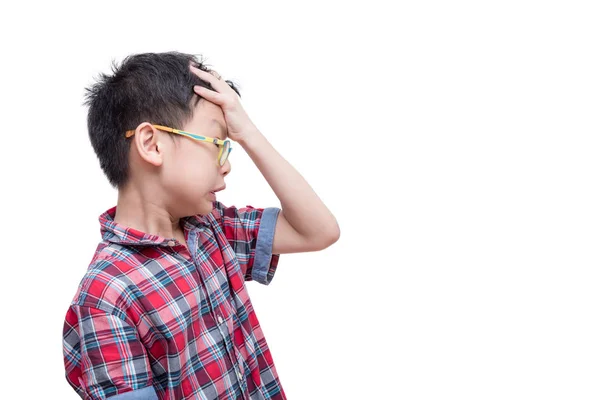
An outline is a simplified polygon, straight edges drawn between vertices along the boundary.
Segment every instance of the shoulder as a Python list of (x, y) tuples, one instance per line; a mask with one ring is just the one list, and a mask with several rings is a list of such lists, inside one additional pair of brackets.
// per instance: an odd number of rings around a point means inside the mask
[(102, 242), (98, 247), (95, 254), (79, 284), (77, 291), (70, 304), (75, 305), (96, 308), (111, 313), (119, 313), (128, 308), (135, 294), (139, 281), (136, 271), (142, 264), (140, 258), (136, 253), (140, 252), (134, 248), (113, 243)]

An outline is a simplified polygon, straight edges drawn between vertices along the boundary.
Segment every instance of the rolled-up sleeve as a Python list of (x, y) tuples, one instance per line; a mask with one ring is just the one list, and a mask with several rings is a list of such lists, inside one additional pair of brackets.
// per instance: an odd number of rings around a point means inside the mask
[(234, 251), (242, 269), (246, 281), (252, 280), (267, 285), (271, 282), (279, 262), (280, 254), (272, 254), (273, 243), (278, 216), (282, 209), (276, 207), (260, 208), (249, 206), (242, 208), (226, 207), (217, 201), (214, 214)]
[(82, 399), (147, 400), (159, 399), (152, 385), (152, 375), (145, 347), (138, 338), (137, 332), (132, 323), (106, 311), (91, 307), (72, 304), (66, 314), (63, 331), (63, 354), (67, 381)]

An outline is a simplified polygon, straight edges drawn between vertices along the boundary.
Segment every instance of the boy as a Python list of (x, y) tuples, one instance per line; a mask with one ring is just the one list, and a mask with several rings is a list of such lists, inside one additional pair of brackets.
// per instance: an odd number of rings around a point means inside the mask
[[(269, 285), (275, 272), (280, 254), (321, 250), (336, 242), (340, 235), (337, 221), (299, 173), (278, 154), (247, 116), (238, 99), (239, 91), (230, 81), (225, 81), (190, 54), (172, 53), (130, 55), (108, 75), (103, 74), (87, 91), (89, 137), (105, 174), (118, 192), (117, 205), (100, 216), (102, 239), (66, 315), (63, 333), (63, 349), (67, 381), (83, 399), (286, 399), (278, 375), (244, 283), (253, 280)], [(236, 142), (248, 153), (281, 202), (281, 208), (226, 207), (216, 200), (216, 193), (225, 189), (225, 178), (230, 172), (230, 139)]]

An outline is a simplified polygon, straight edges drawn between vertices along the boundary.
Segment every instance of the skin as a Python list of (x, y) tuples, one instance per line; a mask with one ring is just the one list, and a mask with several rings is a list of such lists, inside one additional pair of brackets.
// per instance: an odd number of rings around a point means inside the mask
[[(167, 238), (173, 238), (185, 245), (184, 234), (179, 222), (182, 217), (198, 214), (204, 215), (211, 212), (213, 199), (209, 193), (225, 185), (224, 178), (231, 170), (229, 159), (222, 167), (217, 164), (219, 149), (214, 144), (195, 141), (188, 138), (157, 130), (150, 123), (144, 122), (137, 127), (130, 151), (130, 178), (127, 184), (119, 191), (115, 221), (120, 224), (148, 233)], [(195, 107), (192, 119), (185, 124), (183, 130), (221, 139), (226, 138), (224, 117), (220, 107), (202, 99)]]
[[(129, 227), (166, 238), (173, 238), (185, 245), (184, 234), (179, 222), (182, 217), (198, 214), (204, 215), (211, 212), (213, 199), (209, 192), (225, 186), (225, 177), (232, 171), (229, 159), (222, 167), (216, 161), (219, 150), (214, 144), (198, 142), (184, 137), (172, 138), (171, 134), (156, 130), (150, 123), (144, 122), (137, 127), (130, 151), (130, 180), (119, 192), (115, 222)], [(273, 147), (252, 122), (243, 108), (235, 91), (216, 74), (205, 72), (190, 66), (192, 72), (202, 79), (211, 83), (216, 92), (197, 86), (193, 88), (203, 99), (195, 105), (193, 117), (184, 127), (185, 131), (222, 139), (228, 138), (238, 143), (249, 155), (280, 201), (282, 211), (278, 216), (272, 252), (279, 254), (322, 250), (338, 240), (340, 232), (336, 219), (305, 180)]]

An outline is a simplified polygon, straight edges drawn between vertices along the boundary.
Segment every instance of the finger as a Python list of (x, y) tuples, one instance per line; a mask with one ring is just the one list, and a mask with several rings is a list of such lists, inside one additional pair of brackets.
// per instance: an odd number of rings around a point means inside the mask
[(196, 85), (193, 88), (196, 94), (207, 100), (220, 106), (224, 105), (224, 100), (223, 95), (219, 93), (201, 86)]
[(213, 75), (218, 79), (221, 80), (222, 78), (218, 72), (214, 70), (209, 71), (209, 73)]
[(220, 76), (218, 77), (213, 74), (214, 73), (204, 71), (193, 66), (190, 66), (191, 71), (196, 75), (203, 80), (209, 82), (216, 89), (220, 92), (221, 91), (220, 89), (224, 86), (221, 86), (224, 82), (220, 80)]

